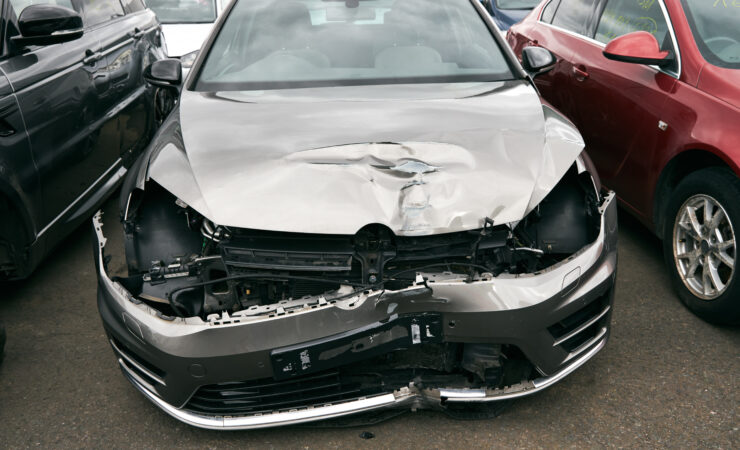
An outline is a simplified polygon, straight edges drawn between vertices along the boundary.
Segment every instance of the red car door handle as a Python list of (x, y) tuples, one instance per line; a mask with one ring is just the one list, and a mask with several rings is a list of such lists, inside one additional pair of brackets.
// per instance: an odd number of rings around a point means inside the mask
[(586, 67), (579, 67), (573, 66), (572, 71), (578, 81), (585, 81), (588, 77), (589, 79), (589, 74), (585, 68)]

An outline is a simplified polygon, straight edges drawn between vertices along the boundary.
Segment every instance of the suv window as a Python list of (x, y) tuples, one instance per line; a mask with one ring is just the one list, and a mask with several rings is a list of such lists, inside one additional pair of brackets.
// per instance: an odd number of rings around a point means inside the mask
[(657, 0), (609, 0), (601, 16), (596, 32), (595, 39), (603, 43), (607, 43), (617, 37), (636, 31), (647, 31), (654, 35), (661, 45), (665, 44), (668, 33), (668, 27), (660, 5)]
[(126, 14), (137, 12), (146, 9), (142, 0), (121, 0)]
[(39, 4), (48, 4), (60, 6), (75, 10), (74, 9), (71, 0), (9, 0), (17, 16), (20, 16), (21, 12), (28, 6)]
[(597, 0), (561, 0), (560, 5), (555, 13), (552, 23), (554, 25), (579, 34), (587, 34), (587, 26), (594, 6)]
[(91, 27), (96, 25), (116, 18), (124, 15), (123, 8), (119, 0), (82, 0), (83, 8), (84, 12), (83, 19), (85, 23), (85, 27)]

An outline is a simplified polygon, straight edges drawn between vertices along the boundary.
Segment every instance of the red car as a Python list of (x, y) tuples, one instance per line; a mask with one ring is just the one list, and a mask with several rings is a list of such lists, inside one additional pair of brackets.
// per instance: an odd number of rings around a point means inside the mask
[(506, 39), (519, 57), (526, 46), (546, 47), (558, 59), (554, 67), (534, 80), (544, 98), (574, 122), (584, 137), (590, 155), (606, 186), (616, 191), (623, 206), (662, 238), (673, 283), (682, 301), (701, 318), (718, 323), (740, 323), (740, 271), (736, 264), (737, 252), (736, 233), (740, 232), (740, 47), (740, 0), (546, 0), (509, 31)]

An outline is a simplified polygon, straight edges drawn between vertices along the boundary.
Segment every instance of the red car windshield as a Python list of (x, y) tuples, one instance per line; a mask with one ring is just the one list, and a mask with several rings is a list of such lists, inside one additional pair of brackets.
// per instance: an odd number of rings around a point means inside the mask
[(683, 0), (684, 8), (698, 46), (705, 59), (712, 64), (722, 67), (734, 69), (740, 69), (740, 0)]

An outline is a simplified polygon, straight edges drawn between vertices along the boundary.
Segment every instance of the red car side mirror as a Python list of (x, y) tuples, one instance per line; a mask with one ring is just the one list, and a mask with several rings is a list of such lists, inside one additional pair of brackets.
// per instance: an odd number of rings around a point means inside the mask
[(652, 34), (645, 31), (638, 31), (629, 33), (614, 39), (607, 44), (603, 52), (604, 56), (609, 59), (623, 62), (640, 64), (664, 66), (673, 62), (673, 57), (669, 51), (661, 51), (660, 46), (657, 40)]

